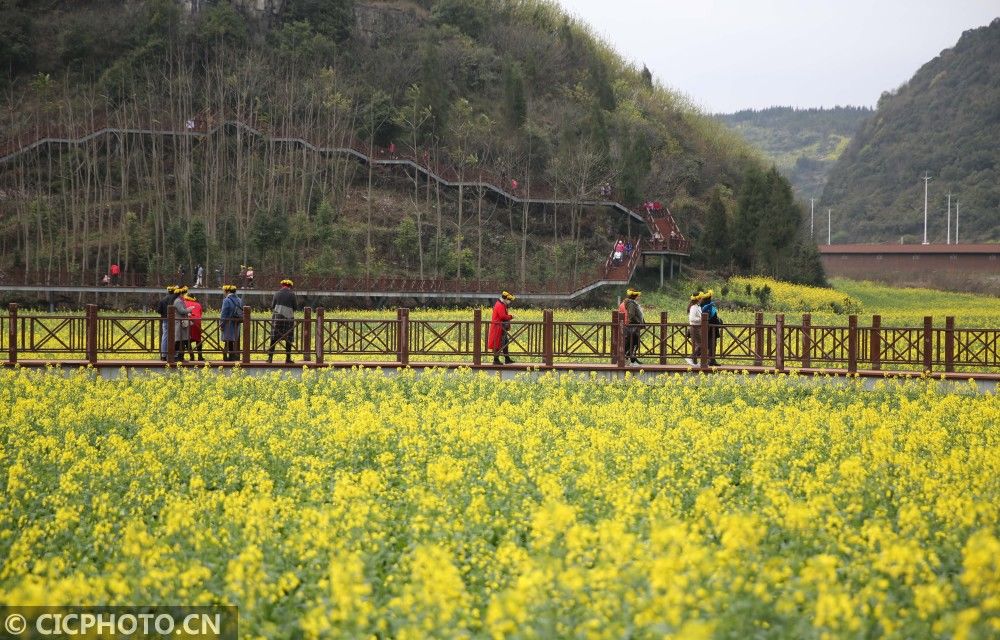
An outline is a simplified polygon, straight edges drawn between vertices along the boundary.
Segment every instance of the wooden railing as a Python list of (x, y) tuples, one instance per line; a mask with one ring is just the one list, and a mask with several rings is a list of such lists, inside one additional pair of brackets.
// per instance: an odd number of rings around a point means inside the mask
[[(645, 368), (676, 367), (711, 370), (713, 360), (723, 367), (777, 371), (961, 373), (1000, 375), (1000, 328), (956, 328), (954, 318), (947, 318), (944, 328), (935, 326), (930, 316), (918, 327), (886, 327), (876, 315), (868, 326), (859, 326), (857, 316), (849, 316), (847, 325), (814, 325), (806, 313), (799, 324), (788, 324), (780, 313), (768, 324), (759, 312), (752, 323), (711, 326), (706, 321), (695, 327), (669, 321), (666, 311), (656, 321), (641, 326), (638, 357)], [(295, 361), (309, 365), (350, 364), (389, 366), (448, 364), (488, 365), (492, 357), (485, 345), (490, 323), (477, 308), (469, 318), (456, 320), (414, 319), (407, 308), (398, 309), (395, 318), (377, 319), (343, 317), (307, 308), (295, 317), (292, 353)], [(176, 325), (172, 308), (167, 318), (103, 314), (90, 304), (83, 315), (54, 315), (25, 313), (12, 303), (0, 320), (0, 348), (8, 364), (30, 361), (128, 365), (160, 360), (161, 336), (167, 333), (166, 363), (182, 360), (174, 345)], [(557, 321), (547, 309), (539, 321), (513, 322), (510, 332), (510, 353), (519, 363), (537, 367), (625, 367), (623, 327), (617, 311), (610, 313), (607, 321)], [(271, 345), (272, 324), (269, 313), (247, 308), (239, 323), (238, 361), (261, 365)], [(208, 362), (222, 359), (221, 319), (213, 315), (201, 318), (202, 354)], [(702, 345), (715, 345), (693, 355), (691, 331), (700, 332)], [(276, 363), (284, 362), (284, 343), (276, 345)]]

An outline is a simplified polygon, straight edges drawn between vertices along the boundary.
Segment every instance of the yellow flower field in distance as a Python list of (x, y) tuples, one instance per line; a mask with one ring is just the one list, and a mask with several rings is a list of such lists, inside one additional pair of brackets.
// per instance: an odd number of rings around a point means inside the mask
[(881, 382), (867, 391), (859, 380), (819, 381), (790, 376), (674, 376), (606, 381), (593, 376), (548, 374), (510, 379), (474, 372), (303, 371), (301, 378), (194, 371), (103, 380), (92, 370), (64, 371), (0, 370), (0, 390), (6, 415), (0, 426), (0, 602), (11, 604), (238, 604), (242, 638), (313, 638), (992, 638), (1000, 634), (1000, 408), (997, 395), (931, 381)]

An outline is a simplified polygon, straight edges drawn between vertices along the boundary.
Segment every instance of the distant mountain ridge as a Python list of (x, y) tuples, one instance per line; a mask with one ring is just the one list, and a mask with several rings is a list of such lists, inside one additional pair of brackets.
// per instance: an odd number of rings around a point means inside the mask
[(875, 112), (868, 107), (838, 106), (830, 109), (818, 108), (803, 109), (776, 106), (760, 110), (748, 109), (729, 114), (719, 114), (715, 116), (775, 162), (779, 169), (791, 181), (795, 195), (803, 200), (820, 197), (830, 170), (840, 156), (863, 121)]
[(875, 114), (867, 119), (832, 169), (819, 206), (833, 209), (833, 242), (918, 242), (923, 239), (924, 173), (931, 175), (928, 192), (928, 241), (945, 243), (947, 234), (947, 194), (951, 192), (953, 213), (960, 200), (960, 242), (1000, 242), (1000, 17), (987, 26), (966, 31), (955, 45), (922, 66), (906, 84), (880, 98)]

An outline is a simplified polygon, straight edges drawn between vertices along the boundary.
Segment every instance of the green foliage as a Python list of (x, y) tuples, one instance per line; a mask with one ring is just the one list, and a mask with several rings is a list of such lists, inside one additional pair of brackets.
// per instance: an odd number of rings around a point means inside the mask
[(29, 71), (32, 67), (36, 55), (32, 46), (33, 22), (29, 12), (5, 5), (0, 11), (0, 81), (8, 77)]
[(271, 41), (278, 55), (293, 63), (299, 64), (320, 65), (331, 62), (336, 52), (336, 46), (332, 39), (316, 32), (308, 21), (293, 21), (284, 24), (272, 33)]
[(474, 38), (479, 36), (484, 29), (488, 19), (484, 3), (480, 0), (440, 0), (435, 2), (431, 14), (433, 22), (438, 25), (447, 25), (454, 26), (467, 35)]
[(246, 46), (249, 41), (249, 29), (245, 17), (229, 3), (220, 3), (209, 7), (200, 13), (195, 29), (195, 39), (204, 47), (221, 44), (238, 48)]
[(207, 254), (208, 242), (204, 223), (199, 219), (193, 221), (187, 232), (186, 243), (191, 262), (198, 262), (205, 263), (207, 260)]
[(417, 262), (419, 253), (418, 242), (418, 237), (416, 223), (412, 217), (408, 216), (399, 224), (393, 243), (397, 254), (404, 262), (405, 267), (408, 268)]
[(716, 268), (724, 266), (732, 261), (728, 217), (724, 203), (717, 189), (711, 199), (706, 217), (704, 229), (695, 247), (701, 260), (708, 266)]
[(799, 239), (802, 222), (801, 210), (793, 198), (788, 181), (773, 167), (765, 173), (752, 166), (746, 173), (740, 192), (735, 226), (731, 244), (735, 264), (745, 272), (768, 275), (777, 279), (800, 283), (821, 285), (825, 280), (817, 249), (810, 242)]
[(354, 0), (288, 0), (281, 16), (286, 23), (304, 21), (311, 25), (316, 32), (338, 43), (345, 41), (350, 35), (354, 22)]
[(961, 204), (960, 241), (1000, 242), (1000, 225), (996, 224), (1000, 203), (1000, 80), (1000, 19), (996, 19), (988, 26), (964, 32), (958, 43), (921, 67), (908, 82), (894, 92), (883, 94), (875, 114), (867, 120), (833, 168), (820, 205), (834, 209), (834, 242), (897, 242), (901, 236), (923, 237), (923, 174), (927, 170), (934, 179), (929, 186), (930, 242), (945, 243), (947, 230), (947, 194), (952, 192)]
[(509, 61), (503, 66), (504, 113), (506, 122), (514, 128), (522, 126), (525, 122), (527, 114), (527, 105), (525, 93), (524, 78), (520, 65), (514, 61)]

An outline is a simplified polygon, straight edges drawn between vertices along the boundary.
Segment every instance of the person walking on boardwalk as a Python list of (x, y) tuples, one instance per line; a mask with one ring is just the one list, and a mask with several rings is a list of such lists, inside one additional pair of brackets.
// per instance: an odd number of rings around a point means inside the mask
[(640, 344), (641, 327), (645, 324), (642, 310), (638, 301), (641, 291), (629, 287), (626, 293), (627, 298), (624, 302), (625, 314), (624, 318), (625, 330), (625, 355), (627, 360), (633, 364), (641, 364), (637, 357)]
[(696, 366), (701, 353), (701, 331), (700, 327), (702, 320), (702, 310), (700, 303), (703, 293), (699, 291), (694, 293), (690, 297), (688, 312), (688, 318), (689, 322), (688, 331), (688, 335), (692, 348), (692, 352), (691, 357), (685, 359), (686, 363), (692, 366)]
[[(509, 338), (510, 324), (513, 317), (508, 310), (509, 305), (515, 300), (515, 296), (507, 291), (503, 291), (493, 308), (487, 347), (494, 354), (493, 365), (511, 364), (515, 361), (509, 356)], [(501, 352), (504, 356), (504, 362), (500, 358)]]
[(204, 361), (202, 341), (202, 320), (203, 310), (202, 306), (193, 295), (184, 294), (183, 298), (185, 306), (190, 310), (190, 314), (189, 339), (187, 345), (187, 351), (189, 356), (189, 360), (194, 361), (194, 344), (197, 343), (197, 361)]
[(707, 347), (711, 366), (719, 366), (716, 357), (717, 343), (721, 338), (721, 331), (720, 326), (724, 323), (718, 313), (717, 307), (713, 299), (713, 292), (711, 289), (703, 294), (701, 301), (702, 315), (708, 315), (708, 322), (710, 326)]
[(296, 298), (292, 289), (294, 285), (292, 280), (286, 279), (281, 281), (281, 288), (274, 294), (272, 302), (272, 321), (270, 345), (268, 352), (268, 363), (272, 363), (275, 345), (280, 341), (284, 340), (286, 356), (285, 363), (292, 364), (291, 351), (294, 334), (294, 313), (296, 309)]
[(201, 264), (197, 264), (195, 271), (195, 281), (194, 288), (200, 288), (204, 285), (204, 281), (205, 269)]
[(168, 334), (167, 325), (168, 309), (173, 303), (176, 296), (175, 292), (177, 285), (169, 285), (166, 287), (167, 295), (159, 300), (156, 307), (160, 318), (160, 359), (164, 361), (167, 359), (168, 343)]
[(175, 319), (174, 328), (175, 334), (174, 349), (177, 361), (184, 361), (184, 352), (187, 348), (189, 339), (189, 335), (191, 310), (186, 306), (184, 298), (189, 289), (186, 285), (175, 289), (175, 296), (173, 304), (175, 311)]
[(227, 284), (222, 286), (225, 294), (222, 304), (220, 315), (220, 321), (223, 345), (223, 361), (235, 361), (239, 359), (239, 344), (243, 314), (243, 301), (236, 295), (237, 285)]

